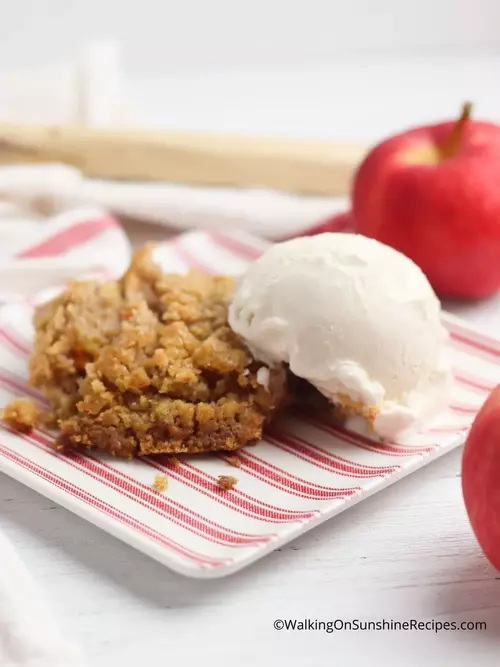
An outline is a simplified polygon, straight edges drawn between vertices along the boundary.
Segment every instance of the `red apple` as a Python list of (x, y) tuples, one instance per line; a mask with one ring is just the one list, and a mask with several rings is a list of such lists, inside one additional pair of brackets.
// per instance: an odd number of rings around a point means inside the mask
[(401, 251), (421, 267), (438, 293), (443, 296), (473, 298), (485, 297), (500, 288), (500, 126), (489, 122), (472, 121), (470, 117), (471, 106), (466, 104), (459, 120), (413, 129), (388, 139), (377, 146), (369, 153), (356, 174), (352, 193), (354, 225), (356, 232), (372, 237)]
[(462, 487), (464, 500), (472, 528), (486, 556), (496, 568), (500, 570), (500, 385), (491, 394), (476, 417), (468, 436), (463, 453), (462, 466)]

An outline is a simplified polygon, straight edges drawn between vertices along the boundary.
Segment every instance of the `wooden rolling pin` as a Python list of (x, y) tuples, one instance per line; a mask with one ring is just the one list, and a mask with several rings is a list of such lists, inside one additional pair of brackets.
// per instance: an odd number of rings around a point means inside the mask
[(161, 181), (207, 186), (260, 187), (313, 195), (342, 195), (348, 193), (354, 171), (366, 152), (366, 146), (318, 140), (286, 139), (164, 131), (149, 131), (126, 129), (115, 130), (74, 127), (25, 126), (0, 124), (0, 164), (35, 162), (62, 162), (77, 167), (88, 177), (122, 180)]

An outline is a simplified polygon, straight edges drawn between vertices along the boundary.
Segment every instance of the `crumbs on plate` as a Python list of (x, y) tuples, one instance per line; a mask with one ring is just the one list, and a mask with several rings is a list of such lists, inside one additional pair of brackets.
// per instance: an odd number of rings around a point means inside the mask
[(157, 491), (161, 493), (165, 492), (168, 488), (168, 477), (164, 475), (156, 475), (152, 487)]
[(218, 476), (218, 485), (220, 489), (226, 490), (230, 490), (237, 484), (238, 480), (236, 477), (232, 476), (224, 475)]
[(28, 433), (38, 425), (41, 417), (41, 411), (38, 405), (32, 399), (26, 398), (15, 398), (8, 403), (3, 409), (1, 414), (3, 421), (15, 430), (24, 433)]
[(233, 467), (240, 468), (242, 464), (240, 457), (236, 455), (232, 455), (224, 457), (227, 463)]

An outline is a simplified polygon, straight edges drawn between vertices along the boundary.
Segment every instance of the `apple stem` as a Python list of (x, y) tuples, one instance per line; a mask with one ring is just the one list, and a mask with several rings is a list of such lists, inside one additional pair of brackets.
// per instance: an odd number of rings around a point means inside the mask
[(470, 119), (472, 111), (472, 103), (466, 101), (463, 105), (460, 117), (458, 119), (455, 123), (450, 133), (446, 139), (441, 150), (443, 158), (449, 158), (454, 156), (457, 152), (459, 148), (462, 135), (465, 126)]

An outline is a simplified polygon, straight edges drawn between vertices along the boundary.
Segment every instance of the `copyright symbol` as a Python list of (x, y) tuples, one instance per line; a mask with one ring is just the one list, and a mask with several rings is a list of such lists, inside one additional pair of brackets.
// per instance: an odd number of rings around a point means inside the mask
[(277, 630), (283, 630), (284, 626), (284, 624), (283, 620), (279, 619), (278, 619), (274, 621), (274, 628)]

